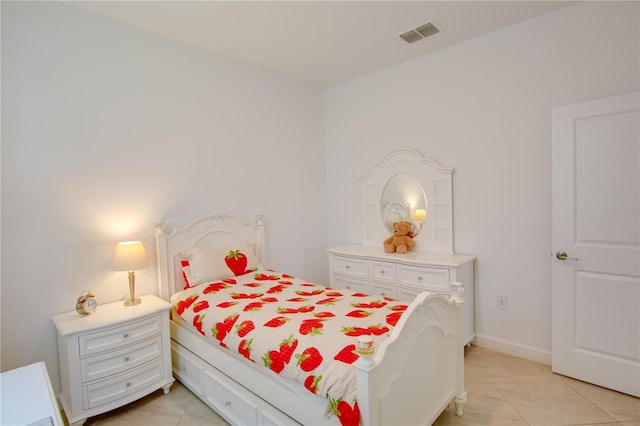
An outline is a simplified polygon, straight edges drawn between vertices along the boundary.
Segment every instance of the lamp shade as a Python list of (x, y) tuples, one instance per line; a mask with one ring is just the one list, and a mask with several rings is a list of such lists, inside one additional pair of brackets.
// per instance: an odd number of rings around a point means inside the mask
[(426, 210), (422, 209), (417, 209), (416, 211), (415, 209), (414, 219), (419, 222), (421, 222), (425, 220), (426, 216)]
[(140, 241), (120, 242), (117, 246), (112, 269), (115, 271), (131, 271), (144, 268), (148, 266), (148, 260), (143, 246)]

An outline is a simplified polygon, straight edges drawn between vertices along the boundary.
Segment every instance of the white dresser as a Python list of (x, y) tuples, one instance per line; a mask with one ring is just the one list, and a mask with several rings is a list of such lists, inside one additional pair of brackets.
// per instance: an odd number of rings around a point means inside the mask
[(347, 288), (358, 291), (404, 300), (413, 300), (418, 293), (425, 291), (450, 295), (452, 282), (460, 282), (464, 289), (464, 344), (469, 344), (475, 336), (474, 319), (474, 256), (457, 254), (447, 254), (411, 251), (405, 254), (385, 253), (382, 246), (378, 247), (359, 245), (346, 245), (328, 249), (330, 256), (330, 284), (332, 288)]
[(99, 305), (93, 314), (82, 316), (74, 311), (54, 316), (53, 321), (57, 328), (61, 386), (60, 400), (70, 424), (82, 424), (89, 417), (109, 411), (136, 400), (160, 388), (167, 394), (174, 380), (172, 376), (169, 327), (169, 314), (170, 304), (154, 296), (142, 296), (142, 303), (134, 306), (124, 306), (122, 302)]

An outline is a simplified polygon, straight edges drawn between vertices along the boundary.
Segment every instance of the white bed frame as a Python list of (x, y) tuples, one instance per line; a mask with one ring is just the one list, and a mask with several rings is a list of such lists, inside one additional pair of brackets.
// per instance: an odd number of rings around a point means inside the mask
[[(464, 389), (462, 300), (450, 300), (443, 296), (421, 293), (401, 318), (389, 339), (380, 346), (372, 358), (362, 358), (354, 364), (357, 369), (358, 402), (362, 425), (409, 425), (432, 424), (447, 406), (453, 401), (457, 416), (462, 415), (462, 407), (467, 398)], [(225, 350), (204, 340), (200, 335), (180, 325), (172, 319), (171, 324), (173, 374), (176, 378), (231, 424), (281, 425), (290, 424), (317, 425), (339, 425), (337, 417), (325, 418), (307, 398), (301, 397), (267, 371), (262, 372)], [(257, 216), (255, 221), (249, 221), (230, 213), (215, 212), (195, 220), (186, 226), (166, 233), (161, 223), (156, 226), (158, 269), (161, 297), (168, 301), (172, 294), (182, 289), (182, 279), (178, 253), (191, 246), (209, 247), (240, 240), (253, 243), (257, 255), (266, 268), (263, 216)]]

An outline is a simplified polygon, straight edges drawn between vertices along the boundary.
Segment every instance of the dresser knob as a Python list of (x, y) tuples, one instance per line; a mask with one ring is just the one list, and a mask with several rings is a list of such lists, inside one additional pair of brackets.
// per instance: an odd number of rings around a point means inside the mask
[(385, 275), (385, 271), (383, 270), (381, 270), (380, 273), (381, 275)]
[(130, 356), (129, 358), (128, 356), (124, 358), (125, 363), (126, 362), (129, 362), (130, 360)]
[(131, 382), (127, 382), (126, 385), (127, 389), (128, 388), (132, 386), (132, 383)]
[(350, 269), (350, 265), (346, 265), (345, 268), (346, 269)]
[(418, 280), (421, 281), (423, 280), (423, 277), (422, 276), (418, 276)]
[(232, 404), (231, 401), (226, 401), (225, 404), (226, 407), (231, 407)]
[(123, 339), (124, 337), (125, 339), (129, 337), (129, 335), (130, 334), (126, 333), (123, 335)]

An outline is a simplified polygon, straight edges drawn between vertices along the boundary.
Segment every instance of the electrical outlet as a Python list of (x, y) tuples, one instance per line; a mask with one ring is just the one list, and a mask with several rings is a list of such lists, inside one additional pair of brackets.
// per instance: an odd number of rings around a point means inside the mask
[(502, 310), (507, 310), (507, 296), (498, 296), (497, 299), (497, 309)]

